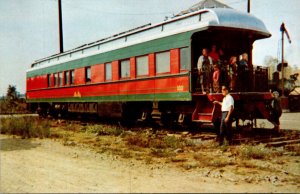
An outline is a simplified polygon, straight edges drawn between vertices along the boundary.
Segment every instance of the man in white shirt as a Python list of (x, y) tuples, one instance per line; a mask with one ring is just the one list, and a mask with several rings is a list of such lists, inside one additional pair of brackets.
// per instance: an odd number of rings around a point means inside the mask
[(232, 122), (231, 119), (234, 108), (234, 101), (233, 97), (229, 94), (228, 88), (226, 86), (222, 86), (222, 93), (224, 97), (222, 102), (216, 101), (212, 102), (215, 104), (217, 104), (221, 105), (222, 116), (221, 120), (220, 131), (220, 144), (221, 146), (224, 142), (224, 138), (225, 136), (227, 140), (230, 144), (232, 136), (231, 131), (231, 126)]

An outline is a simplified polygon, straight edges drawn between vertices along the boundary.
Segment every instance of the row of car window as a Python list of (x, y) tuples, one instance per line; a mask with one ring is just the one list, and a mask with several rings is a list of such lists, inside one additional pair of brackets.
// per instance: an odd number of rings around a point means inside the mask
[[(70, 85), (74, 84), (75, 74), (75, 70), (69, 70), (67, 71), (50, 74), (47, 75), (48, 83), (48, 87), (54, 87), (61, 86)], [(155, 53), (155, 68), (156, 74), (169, 73), (171, 68), (171, 60), (170, 51), (165, 51), (163, 52)], [(136, 75), (137, 77), (141, 76), (145, 76), (149, 75), (149, 58), (148, 54), (143, 56), (135, 57), (136, 61)], [(130, 78), (130, 59), (120, 60), (120, 79)], [(187, 48), (180, 48), (180, 70), (187, 70), (188, 58), (188, 52)], [(110, 62), (104, 64), (104, 81), (112, 81), (112, 63)], [(84, 75), (86, 84), (92, 82), (91, 71), (91, 66), (86, 66)], [(51, 75), (54, 77), (53, 82), (51, 81), (52, 77)]]

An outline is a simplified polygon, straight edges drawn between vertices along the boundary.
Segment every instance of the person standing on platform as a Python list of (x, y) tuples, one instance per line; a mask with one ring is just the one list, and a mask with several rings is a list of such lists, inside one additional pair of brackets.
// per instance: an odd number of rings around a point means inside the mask
[(222, 93), (224, 97), (222, 102), (216, 101), (212, 102), (215, 104), (217, 104), (221, 105), (222, 116), (221, 121), (219, 139), (219, 144), (222, 145), (224, 144), (224, 140), (226, 137), (226, 141), (225, 144), (230, 144), (232, 140), (232, 131), (231, 127), (232, 123), (232, 118), (234, 107), (234, 101), (233, 97), (229, 94), (229, 91), (227, 87), (226, 86), (222, 86)]
[(239, 90), (243, 92), (250, 92), (251, 86), (250, 72), (250, 68), (248, 62), (248, 54), (246, 53), (244, 53), (241, 55), (242, 59), (240, 61), (238, 65), (238, 69), (239, 85)]
[(220, 70), (218, 65), (216, 64), (214, 64), (213, 67), (214, 71), (213, 74), (213, 92), (215, 93), (219, 93), (220, 91), (220, 82), (219, 84), (220, 80)]
[(217, 63), (220, 59), (219, 53), (218, 53), (216, 45), (212, 45), (211, 52), (208, 54), (211, 58), (213, 62), (213, 63)]
[(202, 51), (202, 55), (199, 57), (197, 65), (199, 77), (202, 93), (206, 94), (206, 93), (210, 92), (212, 83), (212, 58), (208, 56), (208, 51), (205, 47)]
[(237, 76), (237, 66), (238, 68), (237, 62), (237, 58), (236, 56), (232, 56), (229, 61), (229, 76), (230, 80), (229, 85), (231, 93), (233, 90), (234, 92), (236, 88)]

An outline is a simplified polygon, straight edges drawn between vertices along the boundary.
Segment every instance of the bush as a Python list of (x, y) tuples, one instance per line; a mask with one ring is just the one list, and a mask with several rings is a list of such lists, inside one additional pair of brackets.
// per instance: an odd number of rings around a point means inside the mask
[(1, 121), (1, 126), (0, 130), (2, 134), (18, 135), (24, 137), (29, 137), (27, 138), (33, 137), (37, 137), (41, 138), (50, 136), (50, 125), (48, 121), (46, 120), (40, 120), (39, 118), (29, 117), (10, 117), (6, 118), (2, 118)]
[(27, 113), (27, 104), (21, 100), (18, 100), (10, 101), (6, 99), (1, 99), (0, 102), (0, 113), (7, 113), (11, 114), (18, 113)]

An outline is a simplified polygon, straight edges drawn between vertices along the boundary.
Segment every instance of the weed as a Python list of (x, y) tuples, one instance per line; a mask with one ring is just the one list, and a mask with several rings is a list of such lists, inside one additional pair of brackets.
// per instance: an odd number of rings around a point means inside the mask
[(186, 170), (195, 169), (193, 168), (198, 168), (199, 166), (200, 165), (196, 162), (187, 162), (183, 164), (182, 163), (182, 167)]
[(136, 146), (142, 147), (144, 148), (149, 147), (149, 139), (144, 135), (140, 134), (140, 135), (138, 134), (136, 135), (128, 136), (125, 138), (127, 143), (127, 145)]
[(291, 145), (286, 145), (285, 148), (287, 151), (292, 152), (290, 153), (294, 156), (300, 156), (300, 145), (298, 144), (295, 144)]
[(216, 158), (212, 160), (207, 164), (210, 166), (219, 168), (224, 167), (228, 165), (234, 165), (234, 162), (228, 161), (227, 159), (221, 158)]
[(272, 169), (267, 165), (262, 165), (254, 161), (248, 160), (246, 161), (239, 162), (241, 163), (238, 165), (248, 168), (262, 170), (267, 171), (274, 170)]
[(123, 150), (120, 152), (120, 156), (124, 158), (132, 158), (133, 157), (131, 152), (127, 150)]
[(73, 132), (78, 131), (80, 131), (78, 129), (78, 125), (72, 123), (68, 123), (65, 127), (64, 129), (67, 131), (75, 131)]
[(174, 136), (165, 136), (163, 139), (163, 141), (166, 145), (168, 147), (173, 148), (175, 149), (179, 147), (180, 143), (178, 139), (179, 138), (177, 138)]
[(240, 146), (238, 149), (238, 154), (239, 154), (241, 158), (246, 159), (251, 159), (249, 158), (258, 159), (265, 159), (270, 157), (272, 152), (273, 151), (267, 148), (262, 144), (258, 144), (260, 145), (248, 145)]
[(149, 143), (150, 145), (148, 146), (154, 148), (159, 149), (163, 149), (167, 148), (167, 147), (166, 143), (161, 140), (163, 139), (157, 138), (153, 139), (151, 139)]
[(50, 135), (50, 124), (48, 120), (42, 120), (36, 119), (35, 124), (35, 128), (31, 127), (29, 127), (29, 136), (32, 137), (40, 137), (38, 138), (49, 137)]
[(155, 148), (151, 149), (151, 154), (156, 157), (171, 157), (176, 155), (176, 154), (168, 149), (153, 149)]
[(123, 131), (120, 127), (105, 125), (89, 125), (87, 126), (86, 126), (85, 130), (87, 131), (85, 132), (93, 133), (97, 133), (97, 135), (102, 136), (111, 135), (118, 136), (123, 133)]
[(198, 153), (194, 154), (194, 159), (200, 162), (206, 162), (211, 160), (214, 158), (212, 156), (208, 156), (201, 153)]
[(70, 137), (69, 139), (69, 134), (68, 133), (65, 133), (61, 134), (61, 135), (63, 143), (63, 145), (67, 144), (68, 141), (69, 143)]
[(192, 147), (196, 145), (195, 142), (190, 139), (183, 139), (185, 145), (189, 147)]
[(151, 164), (153, 162), (153, 158), (148, 156), (148, 157), (145, 158), (145, 163), (147, 164)]
[(172, 157), (171, 160), (173, 162), (184, 162), (188, 160), (186, 157)]
[(201, 164), (203, 166), (208, 166), (220, 168), (220, 167), (224, 167), (228, 165), (234, 165), (235, 163), (231, 161), (226, 158), (220, 157), (221, 156), (215, 157), (214, 157), (210, 155), (205, 155), (201, 153), (196, 153), (198, 154), (194, 154), (194, 159), (200, 162), (199, 164)]
[(224, 144), (223, 144), (219, 147), (222, 152), (226, 152), (229, 148), (229, 146), (228, 141), (225, 141)]

